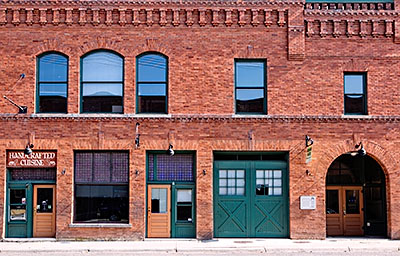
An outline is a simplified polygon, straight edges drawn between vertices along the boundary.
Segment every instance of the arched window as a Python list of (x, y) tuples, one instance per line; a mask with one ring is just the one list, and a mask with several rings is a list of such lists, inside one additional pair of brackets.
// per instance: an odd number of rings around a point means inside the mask
[(81, 63), (82, 67), (81, 74), (81, 112), (90, 113), (123, 113), (123, 69), (124, 61), (122, 57), (110, 51), (101, 50), (90, 53), (83, 57)]
[(137, 60), (137, 103), (137, 113), (167, 113), (167, 93), (168, 77), (167, 73), (168, 63), (167, 57), (160, 54), (152, 53), (149, 53), (138, 56)]
[(47, 53), (40, 56), (37, 61), (38, 65), (37, 72), (38, 85), (37, 92), (37, 97), (38, 101), (37, 108), (37, 112), (42, 113), (67, 113), (67, 101), (68, 79), (68, 58), (58, 53)]

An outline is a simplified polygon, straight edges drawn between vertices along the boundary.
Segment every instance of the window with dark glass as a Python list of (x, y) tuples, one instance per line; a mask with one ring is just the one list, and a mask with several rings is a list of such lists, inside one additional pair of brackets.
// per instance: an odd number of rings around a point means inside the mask
[(68, 77), (68, 59), (63, 55), (56, 53), (48, 53), (39, 57), (37, 62), (38, 64), (38, 75), (37, 73), (38, 85), (37, 91), (38, 99), (37, 112), (42, 113), (67, 113), (67, 99)]
[(167, 70), (168, 66), (167, 59), (165, 56), (158, 54), (150, 53), (148, 54), (143, 54), (137, 58), (137, 77), (138, 113), (167, 113), (167, 90), (168, 85)]
[(366, 89), (366, 73), (344, 73), (344, 114), (352, 114), (367, 115)]
[(129, 153), (116, 151), (110, 152), (105, 152), (75, 152), (75, 210), (74, 221), (88, 223), (128, 223), (129, 209)]
[(266, 84), (265, 61), (259, 60), (235, 60), (235, 84), (236, 106), (236, 113), (241, 114), (265, 114), (267, 102), (266, 101)]
[(81, 111), (87, 113), (123, 113), (123, 79), (124, 73), (123, 71), (124, 61), (122, 57), (115, 53), (107, 51), (96, 51), (91, 53), (90, 53), (82, 58), (81, 87), (82, 102)]
[(174, 156), (170, 156), (166, 154), (149, 154), (148, 159), (148, 181), (175, 181), (190, 182), (194, 181), (193, 175), (194, 167), (193, 154), (177, 154), (177, 152)]
[(192, 213), (193, 202), (192, 197), (192, 189), (177, 189), (177, 206), (176, 204), (177, 210), (177, 217), (177, 221), (186, 221), (190, 222), (193, 220)]

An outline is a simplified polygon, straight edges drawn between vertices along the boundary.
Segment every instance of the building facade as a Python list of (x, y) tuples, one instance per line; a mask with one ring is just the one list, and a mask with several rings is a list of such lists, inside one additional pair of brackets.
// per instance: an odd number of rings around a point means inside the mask
[(2, 237), (54, 237), (58, 239), (142, 239), (148, 237), (176, 237), (206, 239), (222, 237), (280, 237), (296, 239), (324, 239), (328, 236), (377, 236), (400, 239), (399, 137), (400, 85), (400, 45), (399, 4), (398, 0), (350, 1), (141, 1), (51, 1), (0, 1), (0, 125), (0, 188)]

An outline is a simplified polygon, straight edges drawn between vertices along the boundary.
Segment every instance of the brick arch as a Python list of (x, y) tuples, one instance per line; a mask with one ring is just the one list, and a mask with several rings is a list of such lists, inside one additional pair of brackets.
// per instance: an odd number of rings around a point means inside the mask
[(37, 46), (32, 49), (32, 56), (35, 58), (40, 55), (47, 52), (58, 52), (64, 54), (64, 55), (69, 57), (70, 56), (75, 52), (74, 49), (70, 48), (63, 44), (62, 40), (54, 39), (49, 39)]
[(168, 58), (173, 55), (171, 50), (164, 45), (163, 43), (159, 42), (159, 40), (155, 39), (146, 39), (146, 42), (143, 44), (136, 46), (133, 52), (135, 57), (147, 52), (156, 52), (166, 56)]
[(368, 71), (370, 64), (370, 62), (369, 61), (361, 60), (357, 60), (351, 59), (343, 64), (342, 69), (343, 72), (347, 72), (345, 71), (352, 72), (364, 72)]
[(79, 47), (76, 48), (76, 51), (80, 57), (92, 51), (97, 50), (103, 49), (118, 53), (120, 55), (125, 58), (128, 53), (129, 55), (129, 49), (124, 48), (122, 45), (113, 40), (101, 37), (99, 37), (87, 42), (86, 42)]
[(268, 53), (264, 50), (258, 49), (254, 49), (254, 47), (250, 45), (249, 45), (244, 48), (239, 50), (235, 53), (235, 58), (266, 58), (267, 55), (268, 57)]

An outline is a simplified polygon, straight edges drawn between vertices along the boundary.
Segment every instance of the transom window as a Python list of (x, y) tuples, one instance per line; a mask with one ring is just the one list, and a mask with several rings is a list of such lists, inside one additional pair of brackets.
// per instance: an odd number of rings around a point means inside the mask
[(256, 195), (273, 195), (278, 196), (282, 195), (282, 171), (280, 170), (256, 170)]
[(81, 111), (87, 113), (123, 113), (123, 71), (124, 61), (122, 57), (115, 53), (108, 51), (103, 50), (90, 53), (82, 58), (82, 64), (81, 85), (82, 89), (81, 93), (82, 97), (82, 102)]
[(367, 115), (366, 87), (366, 73), (344, 73), (344, 109), (345, 114), (352, 114)]
[(219, 195), (245, 195), (245, 170), (219, 170)]
[(160, 54), (150, 53), (142, 55), (137, 58), (137, 94), (138, 96), (137, 113), (167, 113), (167, 93), (168, 89), (167, 64), (167, 57)]
[(46, 53), (38, 58), (38, 75), (37, 73), (38, 84), (37, 93), (38, 97), (37, 112), (42, 113), (67, 113), (67, 99), (68, 77), (68, 59), (63, 55), (56, 53)]
[(148, 167), (148, 181), (175, 181), (190, 182), (194, 181), (193, 175), (194, 167), (193, 154), (177, 154), (177, 152), (174, 156), (170, 156), (165, 154), (149, 154), (148, 159), (149, 163)]
[(266, 86), (265, 61), (261, 60), (235, 60), (235, 84), (236, 106), (236, 113), (243, 114), (249, 113), (258, 114), (265, 114), (267, 105), (266, 98)]

